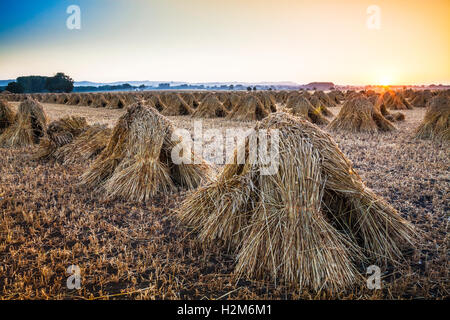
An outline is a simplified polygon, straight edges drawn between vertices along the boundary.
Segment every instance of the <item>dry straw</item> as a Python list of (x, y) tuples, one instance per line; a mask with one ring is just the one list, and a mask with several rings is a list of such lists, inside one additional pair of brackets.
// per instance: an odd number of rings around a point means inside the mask
[(59, 95), (57, 94), (50, 94), (49, 96), (48, 103), (57, 104), (59, 99)]
[(450, 141), (450, 96), (449, 92), (443, 92), (438, 95), (432, 98), (429, 102), (425, 116), (422, 122), (416, 131), (415, 137), (422, 139), (431, 139), (437, 141)]
[(221, 118), (225, 117), (229, 113), (224, 106), (219, 100), (215, 94), (209, 93), (204, 99), (199, 106), (192, 115), (193, 117), (204, 118)]
[(44, 112), (42, 105), (34, 100), (28, 98), (20, 103), (17, 114), (15, 116), (13, 124), (6, 129), (0, 137), (0, 145), (8, 147), (22, 147), (37, 144), (44, 135), (47, 121), (47, 118)]
[(127, 92), (123, 94), (122, 93), (122, 97), (127, 106), (132, 104), (138, 101), (142, 100), (142, 98), (138, 93), (132, 92)]
[(274, 93), (275, 97), (275, 98), (277, 102), (277, 103), (284, 104), (286, 103), (288, 96), (288, 95), (287, 91), (278, 91)]
[(313, 95), (314, 96), (315, 96), (328, 108), (336, 107), (336, 102), (335, 102), (326, 94), (322, 91), (315, 91)]
[(198, 101), (192, 93), (188, 92), (181, 92), (180, 95), (183, 100), (193, 109), (195, 109), (199, 106), (199, 102)]
[(393, 113), (391, 114), (387, 108), (382, 95), (380, 95), (374, 92), (369, 90), (370, 91), (366, 92), (366, 96), (368, 96), (369, 101), (374, 105), (375, 109), (379, 111), (388, 121), (393, 122), (403, 121), (405, 120), (405, 116), (403, 113), (399, 112)]
[(383, 116), (379, 108), (373, 105), (369, 99), (360, 94), (357, 94), (350, 97), (345, 103), (337, 116), (329, 125), (329, 130), (339, 130), (353, 132), (360, 132), (375, 133), (380, 131), (383, 132), (395, 130), (394, 125)]
[(397, 110), (405, 110), (412, 109), (412, 106), (408, 103), (406, 99), (401, 96), (401, 95), (396, 93), (395, 91), (389, 90), (390, 91), (386, 91), (383, 95), (383, 99), (385, 104), (388, 109)]
[(179, 94), (175, 93), (167, 93), (164, 95), (162, 95), (162, 99), (166, 107), (160, 112), (164, 115), (169, 116), (177, 116), (190, 115), (193, 113), (193, 109), (181, 98)]
[(173, 125), (168, 119), (157, 112), (153, 107), (146, 105), (142, 102), (138, 102), (129, 107), (126, 112), (118, 121), (115, 126), (111, 137), (107, 146), (82, 176), (82, 184), (98, 189), (104, 189), (107, 196), (113, 197), (117, 196), (136, 201), (144, 201), (159, 193), (167, 194), (182, 188), (192, 189), (198, 186), (202, 180), (206, 179), (209, 173), (209, 168), (204, 162), (200, 165), (186, 164), (177, 165), (173, 163), (171, 152), (174, 147), (180, 140), (172, 141)]
[(327, 104), (322, 101), (317, 95), (313, 95), (309, 97), (308, 96), (310, 95), (306, 92), (302, 94), (304, 95), (302, 96), (307, 97), (309, 98), (308, 99), (313, 106), (318, 111), (323, 115), (328, 117), (329, 116), (333, 116), (332, 112), (329, 110)]
[(279, 129), (280, 140), (278, 173), (271, 175), (261, 175), (259, 165), (250, 162), (247, 154), (245, 164), (227, 164), (216, 179), (191, 192), (183, 203), (179, 211), (180, 219), (197, 232), (201, 242), (207, 246), (220, 243), (237, 255), (236, 275), (252, 278), (270, 278), (275, 282), (307, 288), (317, 291), (324, 289), (339, 291), (354, 284), (360, 278), (355, 265), (369, 260), (378, 263), (388, 260), (395, 261), (401, 257), (401, 245), (413, 242), (414, 232), (410, 224), (403, 219), (396, 210), (366, 187), (357, 173), (353, 170), (350, 162), (341, 152), (331, 136), (306, 120), (283, 113), (275, 113), (258, 123), (256, 129), (267, 129), (270, 136), (273, 129)]
[(71, 95), (70, 93), (69, 99), (67, 103), (69, 105), (78, 105), (80, 104), (82, 100), (80, 95), (78, 94), (76, 94), (72, 93)]
[(85, 106), (92, 106), (94, 102), (94, 96), (90, 93), (86, 93), (81, 95), (81, 100), (80, 105)]
[(63, 93), (59, 95), (56, 103), (59, 104), (67, 104), (69, 100), (69, 95), (65, 93)]
[(224, 100), (223, 104), (227, 110), (227, 111), (231, 111), (239, 102), (241, 98), (241, 94), (231, 93), (226, 95), (226, 99)]
[(300, 116), (309, 121), (316, 124), (327, 124), (330, 122), (321, 114), (320, 110), (316, 109), (309, 101), (308, 99), (303, 96), (298, 94), (294, 95), (290, 95), (287, 101), (286, 106), (287, 111), (293, 114), (293, 115)]
[(413, 107), (420, 108), (426, 108), (429, 101), (433, 96), (432, 92), (429, 90), (424, 90), (422, 91), (415, 91), (409, 95), (413, 96), (411, 98), (411, 104)]
[(71, 142), (54, 151), (53, 156), (56, 160), (66, 165), (77, 163), (85, 163), (93, 159), (101, 153), (107, 146), (113, 131), (105, 125), (95, 124), (90, 126)]
[(94, 97), (93, 102), (91, 106), (95, 108), (106, 108), (108, 105), (108, 101), (103, 94), (97, 94), (95, 98)]
[(275, 112), (277, 111), (276, 100), (274, 96), (270, 93), (266, 92), (259, 92), (255, 94), (260, 100), (263, 104), (265, 109), (268, 110), (270, 110), (270, 112)]
[(121, 96), (120, 96), (116, 94), (112, 96), (112, 97), (109, 101), (107, 106), (105, 107), (108, 109), (122, 109), (126, 107), (126, 103)]
[(15, 117), (11, 107), (7, 101), (2, 99), (1, 101), (0, 99), (0, 135), (9, 127), (13, 124), (14, 120)]
[(386, 119), (392, 122), (396, 122), (403, 121), (405, 120), (405, 116), (404, 114), (400, 112), (396, 112), (396, 113), (389, 114), (385, 116)]
[(152, 94), (152, 95), (148, 97), (146, 101), (155, 108), (158, 112), (162, 112), (163, 110), (167, 108), (166, 106), (158, 94)]
[(227, 119), (240, 120), (260, 120), (268, 116), (270, 112), (270, 109), (266, 109), (263, 103), (255, 96), (251, 94), (246, 94), (248, 95), (243, 96), (237, 104), (226, 117)]
[(336, 104), (337, 105), (341, 103), (345, 98), (343, 92), (338, 90), (333, 90), (328, 93), (328, 95), (332, 102)]
[(46, 131), (46, 136), (40, 140), (40, 144), (35, 156), (36, 159), (47, 159), (51, 158), (57, 149), (73, 141), (75, 137), (81, 134), (88, 126), (85, 118), (83, 117), (70, 116), (51, 122), (48, 127)]

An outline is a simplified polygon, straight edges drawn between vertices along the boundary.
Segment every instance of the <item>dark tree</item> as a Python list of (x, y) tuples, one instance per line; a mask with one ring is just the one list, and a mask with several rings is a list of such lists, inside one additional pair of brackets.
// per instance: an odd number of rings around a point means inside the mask
[(5, 90), (10, 92), (13, 93), (22, 93), (24, 92), (24, 88), (23, 87), (20, 83), (14, 82), (10, 82), (5, 89)]
[(74, 85), (73, 87), (74, 80), (68, 76), (63, 73), (57, 73), (55, 76), (47, 78), (46, 85), (46, 89), (50, 92), (64, 92), (68, 93), (72, 91), (73, 91)]
[(247, 87), (247, 91), (251, 91), (253, 89), (251, 87)]
[(47, 77), (43, 76), (24, 76), (16, 78), (18, 79), (15, 80), (24, 88), (24, 92), (29, 93), (44, 92), (46, 88), (45, 88)]
[(255, 85), (253, 88), (253, 91), (256, 91), (257, 89)]

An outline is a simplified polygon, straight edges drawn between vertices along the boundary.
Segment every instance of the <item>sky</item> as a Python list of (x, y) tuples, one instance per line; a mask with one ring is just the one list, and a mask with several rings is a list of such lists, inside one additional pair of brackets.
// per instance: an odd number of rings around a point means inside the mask
[[(0, 79), (12, 79), (24, 75), (51, 75), (62, 71), (77, 81), (107, 82), (141, 80), (201, 82), (232, 82), (292, 81), (301, 84), (316, 81), (329, 81), (343, 85), (386, 84), (450, 84), (450, 0), (238, 0), (29, 0), (0, 0)], [(65, 22), (71, 15), (65, 12), (69, 5), (79, 5), (81, 29), (68, 29)], [(373, 5), (378, 7), (380, 15), (366, 11)]]

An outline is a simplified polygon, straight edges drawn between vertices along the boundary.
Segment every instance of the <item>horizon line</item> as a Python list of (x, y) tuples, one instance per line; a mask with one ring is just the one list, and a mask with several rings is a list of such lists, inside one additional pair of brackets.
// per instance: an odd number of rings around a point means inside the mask
[[(401, 84), (392, 84), (386, 85), (369, 83), (363, 84), (342, 84), (336, 83), (332, 81), (310, 81), (307, 83), (300, 83), (291, 80), (269, 81), (234, 81), (236, 80), (228, 81), (190, 81), (168, 80), (120, 80), (110, 81), (102, 82), (104, 81), (82, 80), (78, 80), (72, 79), (76, 82), (88, 82), (102, 84), (124, 83), (131, 82), (144, 82), (167, 83), (181, 83), (189, 85), (204, 84), (212, 83), (223, 84), (229, 83), (230, 84), (251, 84), (255, 85), (269, 83), (291, 83), (294, 85), (302, 86), (307, 85), (313, 83), (333, 83), (334, 86), (353, 86), (357, 87), (364, 86), (393, 87), (402, 86), (450, 86), (450, 82), (448, 83), (425, 83), (417, 84), (419, 83)], [(12, 79), (0, 79), (0, 81), (16, 81), (18, 77), (37, 76), (42, 76), (40, 75), (22, 75)]]

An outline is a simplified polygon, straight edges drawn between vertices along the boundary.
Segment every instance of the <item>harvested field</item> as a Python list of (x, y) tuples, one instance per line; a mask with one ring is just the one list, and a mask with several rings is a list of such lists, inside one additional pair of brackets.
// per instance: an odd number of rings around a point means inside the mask
[[(138, 202), (103, 198), (79, 185), (79, 179), (91, 162), (64, 164), (53, 161), (47, 162), (32, 160), (38, 145), (20, 149), (0, 148), (0, 238), (0, 296), (4, 299), (221, 299), (289, 299), (362, 298), (367, 299), (422, 298), (437, 299), (450, 297), (449, 268), (449, 225), (450, 149), (448, 144), (413, 138), (416, 129), (424, 118), (426, 108), (417, 108), (403, 111), (406, 121), (396, 122), (396, 131), (373, 134), (345, 132), (332, 132), (332, 136), (367, 186), (387, 201), (420, 231), (422, 236), (416, 248), (404, 253), (405, 259), (401, 266), (389, 265), (382, 269), (382, 290), (370, 290), (363, 285), (333, 293), (322, 291), (320, 295), (279, 284), (276, 288), (270, 280), (254, 280), (244, 277), (238, 280), (233, 272), (236, 266), (236, 257), (232, 254), (226, 254), (218, 244), (205, 248), (189, 230), (179, 223), (175, 211), (186, 195), (183, 191), (170, 195), (159, 195), (146, 202)], [(49, 122), (68, 116), (85, 117), (88, 124), (103, 123), (111, 128), (126, 111), (42, 103)], [(203, 128), (217, 128), (224, 132), (226, 128), (240, 127), (251, 128), (255, 122), (215, 119), (203, 119)], [(80, 265), (82, 286), (80, 290), (66, 289), (66, 268), (71, 265)], [(192, 131), (194, 119), (189, 116), (169, 116), (174, 126)], [(328, 110), (335, 116), (341, 111), (339, 106)], [(367, 265), (357, 265), (358, 271), (364, 275)], [(19, 102), (9, 102), (16, 113)]]
[[(50, 121), (55, 121), (67, 116), (74, 116), (85, 117), (89, 124), (99, 123), (106, 124), (110, 126), (114, 125), (117, 120), (126, 110), (109, 110), (92, 108), (87, 106), (70, 106), (58, 104), (41, 103), (45, 106), (45, 110)], [(14, 112), (17, 112), (17, 109), (20, 102), (9, 102)]]

